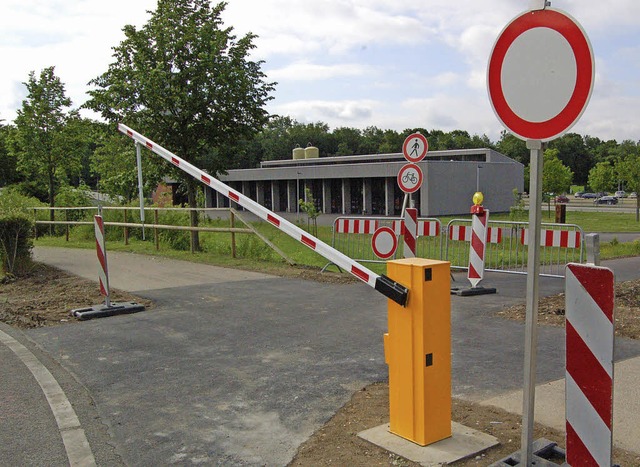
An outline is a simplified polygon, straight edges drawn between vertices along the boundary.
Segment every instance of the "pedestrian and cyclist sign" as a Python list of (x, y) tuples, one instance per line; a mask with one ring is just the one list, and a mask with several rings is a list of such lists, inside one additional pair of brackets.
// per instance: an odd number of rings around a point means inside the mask
[(488, 91), (492, 107), (497, 117), (510, 132), (524, 140), (550, 141), (562, 135), (578, 121), (587, 105), (591, 95), (595, 73), (593, 53), (588, 37), (580, 25), (567, 13), (549, 7), (539, 10), (527, 11), (513, 19), (503, 30), (496, 41), (490, 57), (487, 76)]

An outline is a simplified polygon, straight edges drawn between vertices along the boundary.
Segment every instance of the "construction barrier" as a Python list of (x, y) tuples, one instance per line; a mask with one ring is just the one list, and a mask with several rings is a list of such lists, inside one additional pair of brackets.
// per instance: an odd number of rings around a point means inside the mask
[(417, 225), (417, 209), (413, 208), (405, 208), (403, 236), (405, 247), (403, 251), (405, 258), (414, 258), (416, 257)]
[[(378, 217), (338, 217), (334, 222), (332, 236), (332, 247), (357, 261), (362, 262), (382, 263), (387, 262), (376, 256), (371, 245), (371, 239), (376, 230), (381, 227), (389, 227), (401, 239), (404, 234), (404, 222), (401, 218)], [(440, 220), (433, 218), (418, 218), (417, 227), (416, 256), (422, 258), (441, 259), (443, 243), (441, 237), (442, 230)], [(399, 251), (394, 257), (403, 257), (404, 240), (398, 247)]]
[(105, 298), (105, 303), (107, 307), (111, 307), (110, 297), (110, 293), (108, 273), (107, 258), (105, 243), (104, 223), (101, 215), (94, 215), (94, 226), (96, 242), (96, 252), (100, 267), (98, 272), (100, 291)]
[(614, 361), (614, 276), (610, 269), (591, 265), (569, 264), (566, 268), (566, 375), (565, 379), (566, 415), (566, 459), (568, 464), (574, 466), (610, 466), (612, 459), (613, 389)]
[[(498, 221), (488, 221), (485, 257), (485, 271), (527, 274), (528, 223), (524, 222)], [(584, 258), (584, 233), (579, 226), (571, 224), (542, 224), (540, 267), (540, 276), (564, 277), (564, 269), (567, 263), (582, 263)], [(458, 269), (467, 270), (469, 262), (469, 246), (472, 234), (471, 220), (465, 219), (453, 219), (447, 225), (443, 259), (450, 261), (452, 269)]]

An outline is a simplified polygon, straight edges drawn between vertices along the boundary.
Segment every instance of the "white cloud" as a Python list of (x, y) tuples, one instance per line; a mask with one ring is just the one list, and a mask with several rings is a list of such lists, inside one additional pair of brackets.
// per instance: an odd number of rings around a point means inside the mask
[(330, 65), (321, 65), (303, 62), (297, 62), (280, 69), (270, 70), (267, 72), (269, 78), (278, 81), (304, 81), (325, 80), (337, 77), (360, 76), (373, 72), (370, 67), (361, 65), (356, 63), (349, 63)]
[(335, 101), (307, 100), (286, 103), (286, 104), (273, 106), (274, 112), (283, 115), (288, 115), (300, 122), (314, 122), (321, 121), (327, 123), (333, 127), (348, 125), (349, 126), (359, 126), (358, 122), (370, 119), (377, 104), (376, 102), (371, 100), (351, 101)]

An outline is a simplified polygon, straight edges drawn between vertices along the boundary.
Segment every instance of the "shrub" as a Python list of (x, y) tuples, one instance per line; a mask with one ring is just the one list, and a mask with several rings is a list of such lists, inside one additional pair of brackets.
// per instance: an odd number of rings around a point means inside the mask
[(0, 196), (0, 256), (2, 271), (7, 275), (21, 275), (27, 272), (31, 263), (31, 250), (33, 246), (33, 223), (29, 214), (29, 209), (40, 204), (37, 200), (23, 196), (13, 190), (4, 190)]

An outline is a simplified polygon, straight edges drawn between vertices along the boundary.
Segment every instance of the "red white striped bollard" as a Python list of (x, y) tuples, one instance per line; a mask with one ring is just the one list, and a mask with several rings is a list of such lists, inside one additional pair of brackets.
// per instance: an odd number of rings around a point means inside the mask
[(482, 193), (476, 192), (473, 197), (474, 204), (471, 209), (472, 217), (472, 230), (470, 248), (468, 274), (468, 280), (470, 281), (472, 288), (476, 288), (478, 284), (484, 277), (485, 255), (487, 236), (487, 224), (489, 215), (489, 211), (485, 210), (482, 205), (483, 197)]
[(96, 246), (97, 256), (100, 264), (99, 273), (100, 293), (105, 296), (105, 303), (107, 307), (111, 307), (108, 275), (107, 256), (105, 247), (104, 228), (103, 219), (101, 215), (94, 215), (94, 222), (96, 242)]
[(613, 387), (614, 366), (613, 362), (614, 336), (614, 277), (611, 269), (590, 265), (568, 264), (566, 268), (566, 308), (566, 429), (567, 435), (566, 460), (569, 465), (578, 466), (610, 466), (612, 461)]
[(415, 258), (416, 256), (417, 223), (417, 209), (413, 208), (406, 208), (405, 210), (403, 232), (405, 248), (404, 249), (404, 258)]

